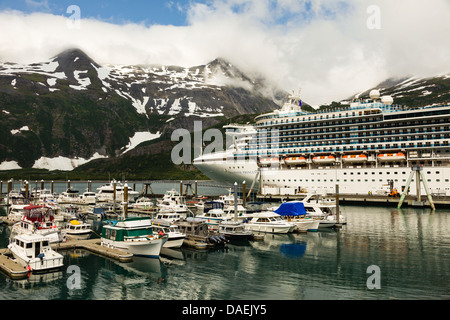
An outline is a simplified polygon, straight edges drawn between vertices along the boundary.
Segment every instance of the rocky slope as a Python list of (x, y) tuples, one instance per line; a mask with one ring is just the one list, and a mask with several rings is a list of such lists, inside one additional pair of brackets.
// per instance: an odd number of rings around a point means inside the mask
[(192, 131), (194, 121), (202, 121), (204, 129), (225, 119), (242, 114), (268, 112), (277, 108), (276, 101), (286, 95), (283, 91), (271, 88), (262, 79), (253, 79), (222, 59), (217, 59), (205, 65), (188, 68), (173, 66), (101, 66), (80, 50), (70, 49), (47, 61), (28, 65), (0, 62), (0, 170), (22, 168), (38, 168), (70, 170), (95, 158), (114, 158), (133, 148), (141, 142), (159, 138), (169, 138), (175, 128), (184, 128)]

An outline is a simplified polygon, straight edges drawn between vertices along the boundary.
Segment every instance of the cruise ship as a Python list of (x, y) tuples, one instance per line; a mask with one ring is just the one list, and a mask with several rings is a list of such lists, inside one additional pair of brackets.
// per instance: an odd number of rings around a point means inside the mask
[[(389, 96), (380, 97), (379, 90), (371, 90), (369, 99), (364, 100), (356, 98), (349, 104), (338, 109), (318, 112), (307, 112), (302, 109), (302, 103), (299, 94), (292, 94), (280, 110), (258, 116), (253, 125), (231, 125), (226, 127), (228, 135), (233, 135), (233, 142), (226, 151), (204, 155), (194, 160), (194, 165), (213, 180), (229, 183), (246, 181), (247, 184), (258, 185), (263, 194), (289, 195), (303, 192), (334, 193), (337, 184), (342, 194), (385, 194), (394, 188), (401, 192), (405, 189), (413, 168), (421, 167), (425, 180), (430, 192), (435, 195), (450, 195), (450, 105), (439, 106), (435, 105), (417, 108), (410, 108), (393, 104), (393, 98)], [(415, 176), (407, 192), (412, 195), (417, 194)], [(423, 181), (420, 185), (420, 194), (426, 194)]]

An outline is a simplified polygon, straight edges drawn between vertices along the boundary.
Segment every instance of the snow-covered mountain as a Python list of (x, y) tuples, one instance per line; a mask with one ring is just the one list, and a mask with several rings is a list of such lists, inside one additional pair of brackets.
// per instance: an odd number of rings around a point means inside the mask
[(0, 61), (0, 169), (29, 168), (39, 168), (68, 170), (93, 159), (115, 157), (127, 152), (141, 142), (168, 136), (177, 128), (193, 129), (194, 121), (202, 121), (204, 129), (217, 123), (221, 120), (242, 114), (268, 112), (277, 108), (276, 100), (284, 97), (285, 93), (268, 85), (264, 80), (251, 78), (223, 59), (217, 59), (205, 65), (190, 67), (152, 65), (148, 66), (100, 65), (79, 49), (70, 49), (44, 62), (25, 65)]
[(450, 73), (431, 77), (418, 77), (408, 76), (388, 79), (377, 85), (376, 87), (359, 94), (360, 98), (367, 98), (371, 90), (378, 89), (381, 95), (388, 95), (394, 97), (394, 104), (403, 105), (407, 107), (422, 107), (432, 105), (450, 104)]

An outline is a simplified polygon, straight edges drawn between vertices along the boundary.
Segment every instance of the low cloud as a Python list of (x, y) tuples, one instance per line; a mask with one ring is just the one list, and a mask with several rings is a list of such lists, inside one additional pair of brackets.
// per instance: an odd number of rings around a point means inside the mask
[[(212, 0), (200, 2), (192, 1), (186, 12), (189, 25), (178, 27), (172, 26), (133, 24), (117, 25), (92, 19), (81, 19), (79, 28), (69, 28), (67, 23), (68, 17), (42, 13), (26, 14), (10, 11), (0, 13), (0, 26), (2, 33), (0, 40), (0, 60), (27, 63), (43, 61), (70, 47), (80, 48), (100, 64), (156, 64), (179, 65), (188, 67), (207, 63), (218, 57), (222, 57), (245, 72), (263, 75), (287, 91), (296, 90), (301, 86), (304, 100), (316, 105), (342, 99), (373, 86), (389, 77), (406, 75), (429, 76), (450, 72), (450, 38), (447, 33), (450, 28), (450, 3), (446, 0), (375, 0), (371, 1), (351, 0), (324, 0), (320, 1), (292, 0)], [(379, 28), (369, 28), (367, 22), (372, 13), (367, 10), (371, 4), (379, 8)], [(43, 4), (47, 1), (31, 1)]]

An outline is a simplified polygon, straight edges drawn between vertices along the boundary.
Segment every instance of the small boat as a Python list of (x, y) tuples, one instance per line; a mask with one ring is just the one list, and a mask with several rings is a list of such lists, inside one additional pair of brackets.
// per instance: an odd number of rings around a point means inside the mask
[(294, 231), (301, 232), (313, 231), (312, 232), (318, 231), (320, 221), (316, 219), (305, 217), (307, 213), (303, 202), (285, 202), (277, 209), (273, 211), (281, 216), (286, 220), (291, 223), (295, 224), (295, 228)]
[(128, 206), (131, 207), (134, 209), (145, 210), (150, 210), (154, 208), (154, 204), (149, 197), (142, 197), (138, 199), (137, 198), (136, 202)]
[(187, 214), (188, 210), (184, 197), (179, 195), (179, 193), (173, 189), (168, 191), (164, 194), (163, 199), (158, 199), (158, 203), (157, 205), (159, 209), (159, 212), (172, 212), (183, 213)]
[(85, 240), (89, 238), (92, 232), (91, 226), (90, 224), (83, 221), (77, 220), (72, 220), (68, 223), (66, 223), (62, 230), (62, 233), (69, 239), (81, 240)]
[(360, 155), (346, 155), (342, 157), (343, 162), (360, 163), (367, 162), (368, 160), (368, 159), (367, 155), (363, 154), (358, 154)]
[(87, 217), (94, 220), (102, 220), (107, 218), (107, 214), (103, 208), (99, 207), (95, 207), (91, 210), (87, 212)]
[(305, 157), (289, 157), (285, 158), (285, 163), (289, 165), (303, 165), (307, 163), (307, 161)]
[(398, 152), (400, 153), (394, 153), (380, 154), (378, 155), (378, 159), (381, 161), (389, 162), (406, 160), (406, 157), (404, 153)]
[(198, 249), (204, 249), (212, 247), (220, 246), (224, 246), (228, 242), (226, 238), (222, 235), (215, 231), (210, 230), (207, 224), (201, 219), (189, 217), (189, 218), (175, 222), (181, 232), (187, 234), (183, 244), (184, 245)]
[(223, 221), (225, 221), (230, 220), (230, 216), (225, 213), (222, 209), (223, 207), (223, 203), (219, 202), (211, 201), (213, 202), (206, 202), (205, 205), (204, 213), (196, 216), (196, 218), (201, 219), (209, 226), (214, 229), (218, 229), (218, 225)]
[[(114, 201), (114, 184), (115, 186), (115, 201), (120, 202), (124, 201), (125, 185), (119, 181), (111, 181), (111, 182), (100, 187), (96, 189), (98, 191), (96, 195), (99, 202), (107, 202)], [(139, 192), (133, 190), (128, 187), (128, 200), (133, 201), (139, 196)]]
[(253, 238), (253, 234), (252, 232), (245, 229), (245, 225), (241, 222), (237, 221), (222, 221), (218, 226), (218, 232), (229, 240), (248, 240)]
[(8, 247), (14, 257), (18, 262), (20, 264), (25, 267), (30, 271), (35, 273), (42, 272), (48, 272), (55, 271), (63, 267), (63, 256), (52, 249), (47, 238), (37, 234), (21, 234), (12, 238)]
[(155, 258), (159, 257), (161, 249), (169, 236), (155, 233), (150, 218), (127, 218), (127, 219), (115, 221), (102, 227), (101, 244), (104, 246), (125, 249), (134, 255)]
[(183, 242), (187, 235), (179, 231), (177, 226), (166, 220), (160, 220), (156, 219), (152, 221), (153, 229), (158, 232), (162, 232), (167, 235), (168, 235), (168, 239), (162, 247), (169, 248), (179, 248), (182, 246)]
[(87, 191), (85, 192), (79, 196), (78, 200), (80, 204), (91, 205), (95, 205), (97, 201), (97, 197), (95, 192), (91, 192)]
[(256, 232), (271, 233), (277, 233), (284, 234), (289, 233), (294, 231), (295, 227), (293, 223), (288, 222), (281, 218), (281, 216), (273, 212), (266, 211), (266, 212), (253, 213), (251, 220), (245, 224), (245, 229)]
[(169, 221), (169, 222), (173, 223), (177, 221), (179, 221), (183, 219), (186, 219), (187, 217), (185, 213), (169, 212), (161, 212), (156, 215), (156, 219)]
[(36, 205), (34, 206), (29, 206), (24, 208), (25, 212), (21, 220), (13, 225), (12, 230), (12, 234), (16, 235), (27, 234), (36, 234), (42, 237), (46, 237), (50, 243), (56, 243), (64, 241), (64, 238), (59, 227), (55, 221), (54, 212), (52, 209), (44, 205), (40, 206)]
[(78, 203), (78, 199), (79, 191), (68, 188), (67, 190), (63, 192), (58, 196), (57, 201), (59, 203)]
[(331, 164), (335, 162), (336, 162), (336, 158), (333, 156), (317, 156), (313, 158), (312, 161), (317, 164)]

